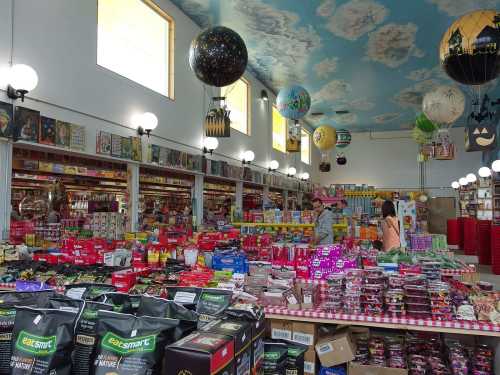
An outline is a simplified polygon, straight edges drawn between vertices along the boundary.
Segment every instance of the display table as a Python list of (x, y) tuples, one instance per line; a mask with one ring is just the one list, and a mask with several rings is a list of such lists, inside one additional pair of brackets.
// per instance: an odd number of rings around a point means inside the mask
[(320, 310), (309, 309), (305, 310), (291, 310), (277, 306), (269, 306), (265, 308), (266, 318), (273, 319), (289, 320), (320, 323), (363, 326), (403, 330), (424, 331), (459, 334), (481, 336), (493, 336), (500, 337), (500, 325), (488, 322), (476, 321), (449, 321), (427, 320), (404, 318), (395, 318), (383, 316), (353, 315), (351, 314), (331, 313)]

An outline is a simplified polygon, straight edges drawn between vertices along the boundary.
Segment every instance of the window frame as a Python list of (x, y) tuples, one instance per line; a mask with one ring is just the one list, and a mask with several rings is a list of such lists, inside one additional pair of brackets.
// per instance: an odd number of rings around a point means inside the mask
[[(311, 138), (312, 136), (310, 131), (303, 127), (301, 127), (301, 162), (307, 165), (311, 165)], [(307, 162), (303, 160), (302, 155), (303, 157), (303, 146), (302, 137), (302, 133), (303, 131), (306, 135), (307, 133), (308, 145), (308, 160)]]
[[(287, 154), (286, 148), (286, 144), (288, 132), (288, 120), (279, 113), (276, 103), (272, 105), (271, 116), (271, 137), (272, 149), (281, 153), (286, 154)], [(274, 133), (275, 135), (274, 128), (274, 123), (273, 118), (274, 120), (274, 116), (273, 113), (275, 109), (276, 111), (280, 117), (284, 120), (285, 124), (284, 131), (284, 150), (279, 149), (274, 146)]]
[[(249, 80), (243, 76), (242, 75), (239, 79), (230, 85), (226, 86), (227, 87), (235, 84), (236, 82), (241, 81), (246, 85), (246, 120), (247, 120), (246, 127), (246, 132), (242, 132), (242, 131), (233, 127), (231, 121), (231, 131), (235, 131), (246, 136), (251, 136), (251, 85)], [(227, 100), (227, 96), (222, 95), (222, 87), (220, 92), (221, 96), (225, 96)]]
[(166, 12), (152, 0), (136, 0), (140, 1), (150, 8), (161, 17), (167, 21), (168, 27), (168, 64), (167, 68), (168, 72), (167, 77), (167, 95), (159, 92), (132, 79), (106, 67), (99, 64), (98, 61), (98, 38), (99, 16), (99, 0), (96, 0), (96, 65), (97, 67), (122, 78), (133, 84), (146, 89), (165, 98), (175, 101), (174, 63), (175, 61), (175, 19)]

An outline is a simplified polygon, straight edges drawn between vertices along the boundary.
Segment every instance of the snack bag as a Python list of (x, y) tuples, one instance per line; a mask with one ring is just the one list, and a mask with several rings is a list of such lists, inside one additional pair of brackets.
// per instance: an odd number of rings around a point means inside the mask
[(128, 314), (134, 314), (139, 306), (141, 295), (133, 295), (124, 293), (116, 292), (102, 294), (94, 300), (98, 302), (109, 304), (113, 306), (113, 311)]
[(38, 309), (26, 307), (18, 307), (12, 337), (12, 356), (10, 361), (11, 375), (50, 375), (54, 374), (61, 375), (71, 375), (71, 353), (73, 346), (74, 326), (77, 314), (68, 311), (53, 309)]
[(160, 375), (162, 366), (162, 362), (165, 346), (173, 341), (173, 330), (179, 325), (179, 320), (153, 317), (138, 317), (131, 315), (99, 310), (97, 314), (97, 332), (99, 339), (95, 352), (93, 364), (93, 375)]
[(217, 318), (223, 315), (225, 310), (230, 306), (232, 298), (232, 291), (227, 290), (215, 289), (203, 289), (200, 295), (197, 305), (196, 312), (200, 314), (198, 326), (199, 328), (208, 322)]

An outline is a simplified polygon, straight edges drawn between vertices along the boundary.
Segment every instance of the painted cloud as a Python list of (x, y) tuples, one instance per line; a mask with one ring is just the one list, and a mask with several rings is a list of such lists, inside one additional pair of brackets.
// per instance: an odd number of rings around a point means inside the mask
[(457, 17), (474, 10), (483, 9), (494, 9), (498, 7), (500, 3), (500, 1), (496, 0), (434, 0), (427, 0), (428, 2), (437, 6), (439, 10), (445, 13), (451, 17)]
[(340, 60), (336, 57), (332, 57), (334, 58), (327, 58), (318, 63), (314, 66), (314, 68), (316, 75), (320, 78), (328, 78), (328, 75), (329, 77), (331, 73), (333, 73), (337, 70), (338, 60)]
[(332, 16), (336, 6), (336, 4), (335, 0), (323, 0), (316, 10), (316, 14), (321, 17), (328, 17)]
[(392, 101), (404, 108), (409, 108), (420, 109), (424, 95), (428, 92), (434, 90), (441, 83), (434, 79), (428, 79), (417, 83), (409, 87), (402, 90), (393, 97)]
[(419, 69), (411, 71), (406, 77), (408, 79), (415, 81), (420, 81), (428, 79), (433, 75), (433, 73), (432, 69), (422, 68), (423, 69)]
[(386, 19), (389, 13), (388, 9), (379, 3), (372, 0), (352, 0), (337, 8), (336, 12), (330, 19), (326, 27), (335, 35), (350, 40), (356, 40), (361, 36), (373, 30)]
[(183, 0), (179, 5), (182, 10), (187, 14), (198, 24), (204, 27), (206, 27), (213, 24), (214, 22), (213, 18), (210, 13), (209, 3), (205, 0)]
[(328, 83), (324, 85), (321, 89), (312, 95), (313, 104), (314, 103), (331, 102), (336, 100), (343, 99), (351, 92), (351, 88), (350, 84), (342, 80), (333, 80)]
[(407, 62), (410, 56), (421, 57), (423, 52), (418, 49), (415, 45), (417, 26), (411, 23), (404, 25), (391, 23), (383, 26), (369, 34), (369, 39), (367, 45), (366, 56), (371, 60), (384, 64), (389, 67), (395, 68)]
[(365, 98), (359, 98), (361, 99), (357, 99), (343, 103), (344, 106), (345, 104), (346, 109), (356, 111), (368, 111), (372, 110), (375, 106), (375, 103), (372, 102)]
[(358, 120), (357, 115), (354, 113), (348, 113), (344, 114), (339, 114), (334, 116), (333, 119), (334, 123), (336, 123), (342, 125), (350, 125), (355, 124)]
[(402, 115), (399, 113), (388, 113), (379, 115), (373, 117), (374, 122), (378, 124), (382, 124), (386, 123), (391, 122), (399, 118)]

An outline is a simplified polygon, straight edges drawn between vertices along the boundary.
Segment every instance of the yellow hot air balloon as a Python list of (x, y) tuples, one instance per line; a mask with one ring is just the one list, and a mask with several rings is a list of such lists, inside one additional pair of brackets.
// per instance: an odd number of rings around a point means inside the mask
[(313, 141), (317, 148), (323, 153), (328, 151), (334, 148), (336, 144), (336, 129), (331, 126), (327, 125), (322, 125), (315, 129), (313, 136)]

